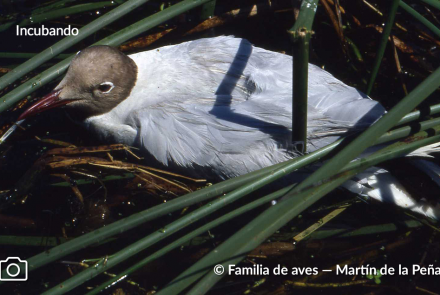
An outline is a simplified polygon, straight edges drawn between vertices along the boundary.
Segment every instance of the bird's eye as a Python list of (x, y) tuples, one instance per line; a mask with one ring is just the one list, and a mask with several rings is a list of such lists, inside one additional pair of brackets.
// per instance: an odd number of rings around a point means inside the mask
[(98, 87), (98, 90), (102, 92), (103, 93), (109, 93), (114, 87), (113, 83), (109, 82), (103, 82), (105, 83), (101, 83)]

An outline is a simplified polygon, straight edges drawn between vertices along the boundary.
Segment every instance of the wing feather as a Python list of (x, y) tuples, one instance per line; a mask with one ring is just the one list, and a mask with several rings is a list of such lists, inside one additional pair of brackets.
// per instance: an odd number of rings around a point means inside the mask
[[(252, 46), (247, 40), (222, 36), (217, 38), (202, 39), (132, 55), (139, 68), (139, 75), (136, 86), (129, 97), (114, 110), (122, 117), (131, 109), (123, 123), (134, 125), (140, 130), (138, 136), (139, 144), (164, 165), (175, 164), (182, 167), (210, 167), (222, 178), (238, 175), (289, 159), (296, 155), (291, 145), (292, 99), (292, 57)], [(320, 68), (310, 64), (309, 71), (308, 139), (310, 152), (332, 142), (346, 132), (362, 129), (378, 119), (384, 112), (384, 108), (355, 89), (346, 85)]]

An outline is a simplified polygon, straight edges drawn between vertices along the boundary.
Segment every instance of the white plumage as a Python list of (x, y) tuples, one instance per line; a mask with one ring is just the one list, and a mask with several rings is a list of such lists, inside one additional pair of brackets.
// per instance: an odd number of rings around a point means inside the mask
[[(212, 175), (224, 179), (239, 175), (290, 159), (296, 155), (291, 145), (292, 103), (292, 57), (252, 46), (248, 41), (231, 37), (219, 37), (193, 41), (130, 55), (138, 67), (138, 78), (130, 96), (108, 113), (87, 119), (86, 123), (91, 129), (98, 130), (100, 135), (112, 141), (143, 148), (165, 166), (179, 166), (198, 176)], [(348, 130), (364, 128), (373, 122), (384, 113), (383, 107), (355, 89), (346, 85), (318, 67), (309, 65), (308, 151), (312, 151), (331, 143)]]
[[(225, 179), (240, 175), (288, 160), (299, 155), (291, 141), (292, 107), (292, 57), (253, 46), (246, 40), (229, 37), (217, 37), (188, 42), (126, 56), (112, 48), (105, 46), (86, 48), (75, 57), (65, 77), (53, 92), (25, 111), (20, 119), (52, 107), (64, 105), (69, 109), (76, 112), (88, 129), (104, 140), (138, 147), (163, 165), (195, 177)], [(325, 71), (313, 65), (309, 65), (308, 84), (308, 141), (307, 148), (309, 152), (330, 144), (343, 135), (363, 130), (382, 116), (386, 112), (382, 106), (357, 90), (346, 85)], [(350, 190), (382, 201), (389, 202), (435, 219), (440, 218), (440, 206), (428, 206), (423, 202), (417, 203), (386, 170), (373, 167), (342, 185)], [(418, 151), (413, 155), (424, 156), (436, 149), (431, 146)], [(438, 175), (438, 166), (434, 169), (428, 165), (423, 166)], [(302, 176), (296, 173), (296, 182)]]

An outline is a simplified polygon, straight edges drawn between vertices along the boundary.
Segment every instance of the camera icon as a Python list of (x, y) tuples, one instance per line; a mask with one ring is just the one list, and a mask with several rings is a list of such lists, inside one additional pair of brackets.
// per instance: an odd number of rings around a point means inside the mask
[(4, 260), (0, 260), (0, 281), (26, 281), (28, 278), (28, 263), (26, 260), (22, 260), (18, 257), (9, 257)]

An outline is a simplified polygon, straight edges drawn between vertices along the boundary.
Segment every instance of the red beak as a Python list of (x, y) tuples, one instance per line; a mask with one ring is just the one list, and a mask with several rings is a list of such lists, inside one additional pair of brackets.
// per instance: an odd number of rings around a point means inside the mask
[(73, 100), (60, 100), (59, 97), (61, 90), (55, 90), (57, 91), (53, 91), (31, 106), (25, 111), (21, 114), (18, 120), (22, 120), (26, 118), (30, 117), (36, 114), (47, 110), (65, 105)]

